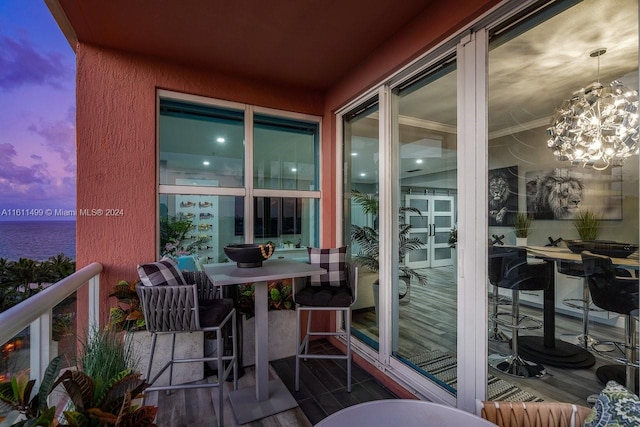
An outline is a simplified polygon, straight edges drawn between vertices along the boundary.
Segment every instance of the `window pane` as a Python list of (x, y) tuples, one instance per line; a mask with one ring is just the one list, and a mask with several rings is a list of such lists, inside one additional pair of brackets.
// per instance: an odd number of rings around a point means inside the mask
[(244, 183), (244, 111), (231, 110), (196, 104), (192, 104), (170, 100), (160, 100), (159, 136), (160, 152), (160, 184), (198, 186), (242, 187)]
[(189, 269), (192, 260), (187, 258), (181, 260), (181, 256), (188, 257), (192, 255), (199, 264), (223, 262), (225, 258), (223, 248), (227, 244), (244, 242), (241, 226), (239, 236), (235, 227), (236, 221), (236, 199), (240, 200), (241, 207), (243, 198), (230, 196), (184, 195), (160, 195), (160, 255), (168, 254), (177, 257), (181, 268)]
[(317, 246), (318, 238), (318, 201), (314, 199), (269, 197), (256, 197), (254, 204), (254, 221), (255, 229), (254, 236), (257, 243), (264, 243), (269, 241), (275, 244), (277, 257), (303, 257), (307, 259), (306, 246)]
[(318, 123), (314, 123), (273, 117), (264, 115), (254, 115), (254, 188), (269, 189), (308, 190), (318, 190)]
[[(400, 277), (397, 291), (391, 295), (399, 295), (392, 307), (392, 319), (397, 328), (393, 328), (393, 356), (452, 394), (457, 393), (456, 369), (457, 361), (457, 253), (455, 244), (449, 242), (457, 221), (457, 99), (457, 74), (455, 57), (451, 54), (446, 60), (434, 65), (420, 76), (393, 91), (396, 108), (392, 112), (393, 134), (396, 141), (394, 146), (398, 153), (399, 179), (394, 188), (401, 207), (414, 207), (420, 211), (403, 210), (401, 223), (412, 226), (402, 232), (397, 247), (402, 255), (401, 263), (404, 273), (414, 272), (412, 279)], [(412, 239), (418, 248), (403, 242)], [(427, 283), (421, 282), (417, 274), (427, 278)], [(400, 280), (408, 283), (404, 290)]]

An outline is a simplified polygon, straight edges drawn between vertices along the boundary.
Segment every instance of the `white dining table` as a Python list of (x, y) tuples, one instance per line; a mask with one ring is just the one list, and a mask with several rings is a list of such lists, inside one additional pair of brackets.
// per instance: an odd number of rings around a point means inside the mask
[[(307, 277), (326, 273), (325, 269), (303, 262), (287, 259), (270, 259), (263, 262), (262, 267), (248, 268), (238, 268), (235, 263), (207, 264), (202, 268), (215, 286), (222, 286), (255, 283), (255, 381), (255, 388), (244, 388), (233, 391), (228, 395), (238, 424), (245, 424), (298, 406), (296, 401), (282, 381), (278, 379), (269, 381), (268, 370), (268, 282), (290, 278), (296, 281)], [(290, 326), (295, 329), (295, 324)]]
[(485, 427), (496, 425), (478, 416), (450, 406), (426, 401), (402, 399), (385, 399), (362, 403), (350, 406), (332, 414), (315, 425), (317, 427), (351, 427), (355, 426), (398, 427)]

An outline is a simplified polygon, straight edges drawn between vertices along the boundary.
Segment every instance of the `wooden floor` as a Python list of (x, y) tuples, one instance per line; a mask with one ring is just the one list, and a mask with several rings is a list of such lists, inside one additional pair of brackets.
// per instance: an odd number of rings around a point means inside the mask
[[(312, 426), (329, 415), (345, 407), (367, 401), (392, 398), (397, 397), (354, 363), (352, 365), (352, 393), (346, 392), (346, 372), (345, 362), (340, 360), (309, 360), (301, 364), (300, 389), (297, 393), (294, 389), (295, 357), (290, 357), (271, 362), (269, 374), (271, 378), (280, 378), (291, 392), (299, 405), (297, 408), (243, 425), (244, 426)], [(217, 420), (213, 402), (217, 402), (218, 388), (208, 389), (176, 390), (170, 396), (163, 392), (150, 392), (145, 404), (158, 406), (156, 421), (159, 427), (216, 426)], [(238, 426), (227, 395), (232, 389), (232, 383), (225, 383), (223, 389), (224, 396), (223, 419), (225, 426)], [(313, 341), (311, 349), (312, 353), (334, 354), (339, 351), (325, 340)], [(238, 383), (238, 388), (255, 386), (253, 367), (248, 367)]]
[[(426, 270), (430, 283), (426, 286), (412, 285), (409, 301), (400, 303), (400, 340), (398, 354), (407, 357), (429, 350), (439, 349), (456, 355), (456, 289), (452, 281), (452, 267), (440, 267)], [(489, 373), (499, 377), (545, 400), (567, 402), (586, 405), (588, 396), (600, 392), (604, 385), (599, 382), (595, 374), (596, 367), (612, 363), (596, 356), (596, 365), (588, 369), (563, 369), (547, 366), (547, 375), (541, 378), (521, 379), (506, 375), (490, 367)], [(377, 329), (374, 311), (367, 310), (354, 313), (353, 322), (355, 328), (377, 341)], [(581, 330), (581, 319), (557, 314), (556, 319), (556, 338), (565, 335), (577, 335)], [(590, 333), (594, 336), (612, 338), (621, 342), (623, 330), (592, 322), (590, 326)], [(510, 348), (508, 343), (501, 344), (489, 342), (489, 354), (510, 354)], [(542, 320), (542, 310), (523, 306), (521, 312)], [(524, 331), (522, 335), (542, 335), (542, 330)]]

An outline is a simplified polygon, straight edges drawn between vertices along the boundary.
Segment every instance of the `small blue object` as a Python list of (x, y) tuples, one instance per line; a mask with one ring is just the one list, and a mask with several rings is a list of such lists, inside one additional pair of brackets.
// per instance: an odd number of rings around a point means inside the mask
[(178, 268), (182, 271), (199, 271), (199, 266), (197, 261), (194, 256), (179, 256), (177, 259), (178, 264)]

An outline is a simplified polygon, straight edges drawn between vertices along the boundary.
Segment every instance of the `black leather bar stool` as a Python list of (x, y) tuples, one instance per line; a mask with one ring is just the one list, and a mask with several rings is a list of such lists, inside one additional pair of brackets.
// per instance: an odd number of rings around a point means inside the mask
[(616, 361), (619, 365), (604, 365), (596, 370), (596, 375), (604, 383), (612, 379), (624, 385), (633, 392), (637, 392), (638, 346), (635, 319), (637, 315), (639, 306), (639, 293), (638, 289), (639, 279), (634, 277), (621, 277), (616, 275), (616, 271), (610, 257), (599, 255), (586, 251), (582, 251), (581, 256), (592, 299), (595, 305), (607, 311), (614, 312), (625, 316), (625, 343), (609, 342), (617, 347), (619, 351), (617, 355), (610, 352), (598, 352), (597, 347), (593, 347), (598, 353), (605, 358)]
[(505, 261), (508, 257), (504, 247), (490, 245), (488, 248), (488, 277), (489, 283), (493, 286), (489, 299), (491, 307), (491, 324), (489, 328), (489, 333), (488, 340), (498, 342), (507, 342), (511, 339), (500, 329), (498, 323), (494, 319), (498, 317), (499, 305), (509, 305), (513, 302), (510, 298), (500, 295), (498, 284), (504, 277), (505, 265)]
[(583, 314), (582, 323), (582, 333), (572, 338), (570, 341), (586, 349), (597, 342), (594, 338), (589, 335), (589, 316), (591, 311), (604, 311), (594, 305), (591, 300), (589, 287), (585, 278), (586, 276), (582, 263), (559, 260), (557, 260), (557, 272), (565, 275), (579, 278), (582, 286), (582, 299), (569, 298), (563, 299), (563, 304), (569, 307), (582, 310)]
[(546, 261), (538, 261), (528, 262), (526, 250), (518, 248), (499, 248), (499, 252), (493, 252), (494, 257), (504, 256), (504, 278), (498, 283), (498, 287), (512, 290), (512, 313), (499, 313), (492, 319), (504, 326), (511, 328), (512, 333), (511, 346), (511, 354), (506, 359), (491, 365), (495, 368), (507, 374), (519, 377), (540, 377), (546, 373), (544, 366), (534, 362), (525, 360), (519, 355), (518, 346), (518, 339), (519, 331), (538, 329), (542, 328), (542, 322), (527, 316), (519, 315), (519, 291), (530, 290), (544, 290), (548, 288), (552, 280), (550, 276)]

